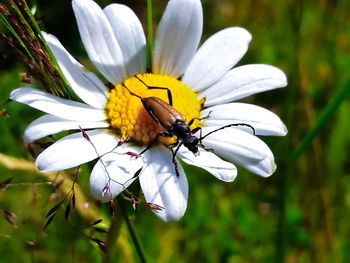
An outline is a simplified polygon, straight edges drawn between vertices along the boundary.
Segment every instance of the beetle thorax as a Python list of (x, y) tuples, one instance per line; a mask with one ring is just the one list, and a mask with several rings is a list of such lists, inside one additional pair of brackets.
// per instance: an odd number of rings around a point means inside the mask
[(187, 124), (181, 121), (176, 121), (174, 125), (172, 127), (170, 131), (173, 135), (177, 136), (178, 138), (183, 140), (184, 138), (189, 136), (190, 134), (191, 136), (191, 131)]

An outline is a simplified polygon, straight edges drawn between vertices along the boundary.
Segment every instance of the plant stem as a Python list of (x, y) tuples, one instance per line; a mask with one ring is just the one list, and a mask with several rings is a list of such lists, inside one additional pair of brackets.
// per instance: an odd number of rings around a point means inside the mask
[(119, 201), (118, 204), (114, 206), (114, 214), (112, 217), (111, 223), (109, 228), (107, 237), (105, 245), (105, 255), (103, 261), (103, 262), (108, 263), (113, 261), (112, 259), (113, 251), (115, 247), (116, 242), (120, 232), (121, 226), (123, 222), (120, 217), (121, 211)]
[(153, 31), (152, 12), (152, 0), (147, 0), (147, 22), (148, 32), (147, 36), (146, 53), (146, 65), (148, 70), (151, 70), (152, 66), (152, 59), (153, 41)]
[(145, 258), (143, 250), (140, 243), (138, 239), (135, 231), (132, 224), (126, 216), (125, 219), (125, 220), (127, 224), (128, 228), (129, 231), (134, 243), (136, 249), (139, 256), (141, 262), (145, 263), (147, 262)]
[(324, 110), (320, 113), (319, 117), (318, 117), (314, 126), (303, 138), (299, 144), (293, 152), (289, 160), (289, 163), (294, 163), (298, 157), (302, 154), (311, 142), (312, 140), (328, 121), (331, 118), (342, 103), (350, 93), (350, 79), (345, 83), (345, 84), (341, 86), (337, 93), (333, 96), (331, 100)]
[(130, 221), (128, 216), (124, 204), (123, 206), (123, 201), (125, 201), (126, 200), (122, 200), (120, 207), (122, 211), (123, 216), (128, 228), (128, 230), (130, 234), (134, 244), (139, 257), (141, 262), (143, 263), (147, 262), (145, 256), (143, 249), (139, 240), (137, 236), (134, 228), (131, 221)]
[[(33, 37), (37, 36), (41, 43), (44, 47), (50, 58), (50, 61), (62, 80), (64, 85), (62, 88), (64, 90), (55, 89), (55, 92), (58, 92), (57, 96), (58, 95), (63, 95), (63, 97), (69, 99), (71, 98), (67, 89), (67, 88), (71, 86), (69, 84), (58, 65), (57, 61), (43, 36), (40, 28), (33, 14), (27, 4), (25, 0), (22, 0), (24, 10), (29, 18), (31, 23), (34, 28), (33, 33)], [(55, 80), (51, 82), (55, 83)]]

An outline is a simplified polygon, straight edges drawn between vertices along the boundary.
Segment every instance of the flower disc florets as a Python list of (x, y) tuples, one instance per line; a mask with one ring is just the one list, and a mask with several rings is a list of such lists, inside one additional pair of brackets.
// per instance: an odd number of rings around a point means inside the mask
[[(194, 118), (198, 118), (200, 114), (201, 104), (197, 98), (197, 94), (180, 81), (173, 77), (162, 75), (148, 74), (140, 74), (136, 76), (130, 77), (121, 84), (117, 84), (114, 88), (109, 91), (109, 96), (106, 104), (105, 111), (108, 123), (122, 136), (122, 139), (131, 139), (136, 143), (146, 145), (150, 143), (161, 130), (160, 126), (155, 122), (142, 104), (141, 98), (154, 97), (160, 98), (169, 104), (168, 92), (165, 88), (169, 89), (171, 93), (173, 102), (173, 107), (185, 117), (187, 123)], [(174, 142), (175, 138), (167, 139), (160, 136), (159, 141), (164, 144), (168, 145)], [(190, 128), (192, 129), (201, 125), (197, 119)], [(149, 87), (159, 87), (164, 89), (151, 88)], [(141, 97), (140, 98), (130, 93), (133, 93)]]

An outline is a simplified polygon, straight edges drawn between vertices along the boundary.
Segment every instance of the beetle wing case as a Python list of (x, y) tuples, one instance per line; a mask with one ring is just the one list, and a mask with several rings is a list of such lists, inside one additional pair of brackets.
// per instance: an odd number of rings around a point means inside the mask
[(149, 112), (159, 123), (162, 127), (163, 126), (168, 132), (176, 122), (179, 121), (185, 122), (185, 117), (170, 105), (161, 99), (156, 97), (149, 97), (147, 98), (143, 98), (145, 104), (146, 104)]

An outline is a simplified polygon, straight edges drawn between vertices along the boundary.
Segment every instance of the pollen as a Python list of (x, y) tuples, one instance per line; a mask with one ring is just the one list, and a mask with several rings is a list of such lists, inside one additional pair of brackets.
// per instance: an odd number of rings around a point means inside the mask
[[(128, 140), (140, 145), (147, 145), (155, 138), (158, 133), (167, 131), (162, 129), (158, 123), (153, 119), (142, 103), (141, 98), (157, 97), (169, 104), (168, 89), (172, 97), (172, 106), (175, 110), (183, 115), (188, 123), (195, 118), (199, 118), (203, 101), (198, 101), (197, 94), (176, 78), (165, 75), (159, 75), (148, 73), (130, 77), (120, 84), (115, 85), (115, 87), (109, 90), (107, 102), (105, 108), (106, 119), (113, 131), (124, 140)], [(166, 145), (170, 145), (176, 141), (176, 137), (168, 138), (158, 136), (158, 142)], [(202, 125), (199, 120), (195, 120), (190, 127), (191, 130)]]

